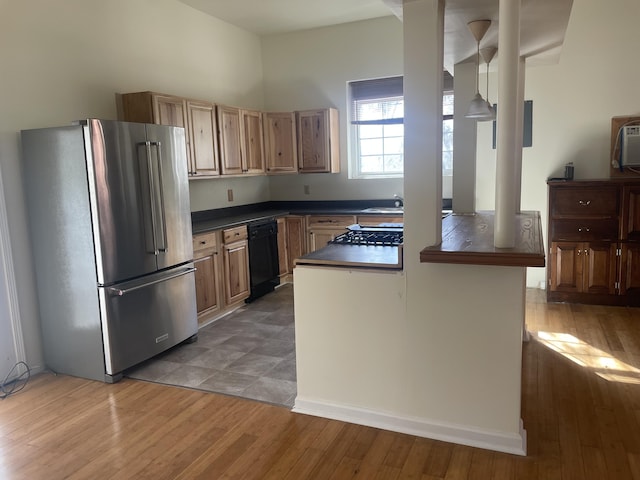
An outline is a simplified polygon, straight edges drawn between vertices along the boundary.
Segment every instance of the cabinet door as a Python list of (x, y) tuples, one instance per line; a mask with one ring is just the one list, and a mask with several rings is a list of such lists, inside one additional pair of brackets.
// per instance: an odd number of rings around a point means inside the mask
[(249, 270), (248, 259), (248, 244), (247, 239), (229, 244), (224, 245), (224, 267), (225, 299), (227, 305), (240, 302), (249, 296), (250, 290)]
[(309, 251), (312, 252), (319, 249), (324, 247), (332, 240), (337, 236), (345, 232), (347, 228), (343, 228), (327, 229), (311, 229), (309, 232)]
[(297, 112), (297, 121), (299, 172), (304, 173), (339, 173), (339, 150), (337, 109), (324, 109), (322, 110)]
[(306, 226), (305, 217), (299, 216), (289, 216), (285, 218), (286, 226), (286, 235), (288, 270), (288, 272), (293, 272), (295, 264), (295, 260), (307, 253), (306, 238)]
[(185, 100), (181, 98), (177, 97), (154, 94), (152, 97), (154, 117), (154, 123), (162, 125), (176, 126), (186, 128), (187, 126), (187, 118)]
[(287, 240), (286, 223), (285, 218), (282, 217), (277, 219), (277, 230), (278, 228), (277, 237), (278, 250), (279, 266), (279, 275), (281, 276), (285, 275), (289, 273), (288, 266), (289, 265), (287, 255)]
[(191, 164), (190, 173), (193, 175), (219, 175), (219, 168), (216, 118), (214, 105), (200, 102), (188, 101), (187, 106), (190, 130), (191, 158)]
[(621, 262), (620, 285), (619, 294), (636, 297), (640, 297), (640, 243), (623, 243), (621, 246)]
[(588, 293), (594, 293), (615, 294), (616, 270), (616, 243), (584, 243), (582, 249), (583, 263), (583, 292)]
[(640, 240), (640, 186), (626, 186), (623, 190), (622, 230), (621, 235), (621, 240), (627, 240), (636, 241)]
[(240, 111), (236, 108), (221, 106), (217, 106), (218, 116), (218, 123), (220, 131), (220, 150), (221, 174), (241, 174), (243, 170), (242, 163), (240, 128)]
[(260, 112), (247, 110), (241, 110), (241, 137), (243, 168), (243, 173), (265, 174), (265, 160), (264, 149), (263, 126), (262, 116)]
[(295, 113), (291, 112), (272, 112), (264, 114), (264, 126), (266, 169), (268, 174), (293, 173), (298, 173), (297, 156), (296, 131)]
[(582, 243), (578, 242), (553, 242), (551, 246), (551, 267), (550, 290), (553, 291), (573, 293), (582, 292), (582, 270), (583, 262)]
[(194, 260), (194, 264), (197, 269), (195, 273), (197, 311), (199, 323), (202, 323), (202, 318), (212, 313), (219, 311), (221, 306), (218, 290), (219, 275), (218, 252), (210, 251), (202, 256), (198, 256)]

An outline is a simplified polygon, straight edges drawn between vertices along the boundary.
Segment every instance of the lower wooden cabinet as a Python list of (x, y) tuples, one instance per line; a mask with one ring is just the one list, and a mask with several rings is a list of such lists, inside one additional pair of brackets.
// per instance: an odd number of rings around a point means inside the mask
[(324, 247), (337, 236), (345, 232), (348, 226), (356, 223), (356, 217), (351, 215), (309, 215), (307, 219), (308, 231), (308, 251), (312, 252)]
[(249, 297), (250, 291), (249, 262), (247, 231), (246, 226), (223, 230), (223, 238), (233, 240), (223, 245), (224, 281), (225, 300), (226, 306), (240, 302)]
[(222, 231), (216, 231), (193, 235), (196, 296), (198, 319), (199, 325), (204, 323), (228, 309), (235, 306), (250, 295), (248, 252), (248, 243), (246, 231), (246, 226)]
[(195, 274), (197, 310), (199, 323), (203, 323), (206, 318), (220, 311), (222, 307), (220, 289), (221, 283), (219, 259), (219, 244), (217, 232), (210, 232), (193, 236)]
[(602, 294), (615, 294), (617, 285), (616, 278), (617, 250), (615, 243), (581, 242), (553, 242), (551, 248), (551, 261), (553, 265), (550, 289), (556, 292)]
[(279, 275), (281, 278), (285, 276), (289, 273), (288, 266), (287, 238), (286, 227), (286, 221), (284, 217), (277, 218), (277, 242), (278, 248), (279, 270)]
[(306, 218), (303, 216), (285, 216), (286, 232), (287, 266), (288, 273), (292, 273), (295, 265), (295, 260), (307, 253), (306, 232)]

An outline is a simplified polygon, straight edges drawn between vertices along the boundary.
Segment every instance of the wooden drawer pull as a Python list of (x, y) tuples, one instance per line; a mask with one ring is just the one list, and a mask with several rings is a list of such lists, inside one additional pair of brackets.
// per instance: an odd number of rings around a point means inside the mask
[(590, 205), (591, 201), (589, 200), (585, 201), (581, 200), (580, 199), (578, 203), (583, 206), (586, 206)]

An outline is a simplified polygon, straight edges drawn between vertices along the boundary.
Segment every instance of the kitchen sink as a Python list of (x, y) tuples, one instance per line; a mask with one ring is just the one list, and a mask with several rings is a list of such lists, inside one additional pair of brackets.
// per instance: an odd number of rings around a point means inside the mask
[(404, 207), (371, 207), (373, 208), (369, 208), (362, 210), (362, 213), (380, 213), (399, 214), (403, 214), (404, 209), (402, 208)]

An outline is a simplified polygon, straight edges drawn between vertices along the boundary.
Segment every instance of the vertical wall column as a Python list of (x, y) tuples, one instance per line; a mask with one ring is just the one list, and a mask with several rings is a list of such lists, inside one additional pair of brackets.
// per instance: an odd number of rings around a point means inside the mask
[(404, 182), (405, 210), (404, 259), (405, 271), (415, 267), (420, 268), (419, 251), (426, 245), (438, 245), (441, 241), (442, 178), (442, 113), (444, 26), (444, 0), (415, 0), (404, 3), (403, 10), (404, 66)]
[[(512, 248), (515, 243), (515, 214), (516, 210), (515, 165), (517, 110), (517, 105), (520, 101), (518, 95), (518, 82), (520, 50), (520, 0), (500, 0), (499, 7), (499, 40), (498, 49), (500, 57), (498, 100), (497, 137), (496, 190), (494, 238), (494, 245), (499, 248)], [(523, 135), (521, 129), (519, 135)]]
[(458, 213), (475, 213), (477, 130), (477, 120), (465, 118), (465, 113), (476, 92), (476, 62), (454, 64), (454, 116), (453, 149), (453, 212)]
[(526, 63), (524, 57), (519, 57), (518, 66), (518, 73), (519, 71), (517, 94), (515, 134), (515, 146), (514, 157), (515, 167), (514, 171), (515, 201), (515, 212), (520, 214), (521, 208), (522, 165), (523, 155), (524, 110), (525, 88), (525, 73)]

